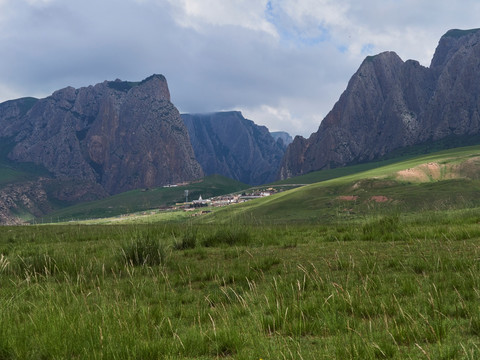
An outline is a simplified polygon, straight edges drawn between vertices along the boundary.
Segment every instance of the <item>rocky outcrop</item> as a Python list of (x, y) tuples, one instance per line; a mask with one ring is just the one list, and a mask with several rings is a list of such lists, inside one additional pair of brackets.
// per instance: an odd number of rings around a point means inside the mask
[(101, 184), (107, 193), (113, 194), (136, 188), (157, 186), (200, 178), (204, 173), (195, 158), (186, 129), (178, 111), (171, 102), (166, 79), (160, 75), (154, 75), (140, 82), (106, 81), (97, 85), (78, 89), (67, 87), (44, 99), (20, 99), (0, 104), (0, 138), (13, 145), (7, 152), (9, 160), (15, 162), (31, 162), (46, 168), (55, 179), (73, 179)]
[(255, 185), (271, 182), (275, 179), (285, 148), (273, 138), (266, 127), (256, 125), (253, 121), (245, 119), (240, 112), (232, 111), (228, 112), (220, 112), (209, 114), (181, 114), (187, 127), (195, 155), (206, 175), (217, 174), (223, 175), (248, 184)]
[(0, 190), (0, 224), (21, 224), (30, 217), (35, 216), (40, 216), (52, 210), (52, 209), (45, 190), (40, 182), (26, 182), (28, 183), (16, 184), (11, 184)]
[(36, 217), (41, 217), (46, 215), (54, 209), (52, 203), (61, 203), (72, 204), (80, 202), (96, 200), (108, 196), (99, 184), (89, 182), (69, 181), (64, 181), (46, 178), (40, 178), (34, 181), (25, 181), (6, 185), (0, 189), (0, 224), (22, 224)]
[(320, 125), (319, 130), (307, 139), (297, 136), (287, 149), (279, 174), (279, 178), (286, 178), (318, 170), (346, 165), (350, 163), (369, 161), (383, 156), (396, 149), (426, 142), (439, 140), (451, 136), (466, 136), (480, 134), (480, 29), (466, 31), (452, 30), (446, 33), (441, 39), (429, 68), (421, 66), (418, 62), (411, 60), (404, 62), (393, 51), (366, 58), (349, 82), (347, 88), (333, 108)]

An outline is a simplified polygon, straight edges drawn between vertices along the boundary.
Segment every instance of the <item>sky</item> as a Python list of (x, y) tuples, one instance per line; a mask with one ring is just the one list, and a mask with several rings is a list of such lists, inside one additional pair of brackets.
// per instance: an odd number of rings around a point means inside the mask
[(450, 29), (480, 28), (480, 0), (474, 0), (149, 0), (0, 0), (0, 102), (25, 96), (44, 97), (65, 86), (82, 87), (109, 80), (139, 81), (153, 74), (163, 74), (167, 79), (173, 104), (183, 113), (201, 113), (239, 109), (248, 118), (272, 131), (288, 131), (292, 136), (299, 135), (307, 137), (318, 129), (319, 124), (331, 109), (366, 56), (394, 50), (403, 60), (415, 59), (425, 66), (429, 65), (440, 37)]

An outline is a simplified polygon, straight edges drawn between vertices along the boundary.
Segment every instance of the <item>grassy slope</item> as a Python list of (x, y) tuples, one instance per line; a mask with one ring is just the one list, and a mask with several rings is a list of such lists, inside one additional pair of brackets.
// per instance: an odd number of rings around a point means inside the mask
[(309, 184), (354, 174), (396, 163), (401, 163), (413, 159), (425, 156), (427, 154), (431, 154), (444, 151), (455, 151), (456, 148), (468, 147), (475, 148), (480, 142), (480, 136), (450, 136), (440, 140), (398, 149), (386, 155), (384, 159), (377, 161), (362, 163), (343, 167), (312, 172), (307, 174), (288, 179), (282, 180), (274, 184)]
[(184, 191), (189, 190), (189, 200), (198, 199), (200, 195), (204, 198), (235, 192), (248, 188), (250, 186), (219, 175), (212, 175), (198, 182), (183, 186), (168, 188), (156, 188), (145, 191), (139, 190), (135, 190), (123, 193), (101, 200), (80, 204), (60, 210), (48, 215), (44, 220), (62, 221), (74, 219), (79, 219), (102, 218), (152, 209), (166, 206), (185, 201)]
[[(278, 222), (291, 221), (312, 221), (316, 222), (337, 221), (361, 217), (367, 214), (376, 214), (422, 211), (479, 206), (480, 202), (479, 182), (480, 164), (473, 163), (467, 172), (470, 176), (466, 178), (459, 174), (451, 174), (450, 179), (448, 172), (455, 172), (455, 164), (461, 164), (480, 155), (480, 146), (474, 146), (447, 150), (422, 156), (361, 172), (305, 186), (272, 196), (223, 209), (207, 217), (209, 221), (229, 222), (233, 219), (245, 221), (274, 221)], [(401, 179), (395, 174), (402, 170), (415, 168), (428, 162), (442, 165), (444, 174), (436, 178), (427, 173), (428, 181)], [(353, 196), (355, 200), (341, 200), (340, 196)], [(333, 169), (329, 176), (335, 177)], [(350, 171), (343, 168), (344, 173)], [(371, 199), (376, 196), (378, 201)], [(380, 202), (383, 197), (386, 201)]]
[[(49, 174), (47, 170), (42, 166), (31, 163), (17, 163), (9, 160), (7, 156), (14, 146), (14, 141), (10, 138), (0, 138), (0, 189), (6, 185), (12, 183), (33, 180), (41, 176), (48, 176)], [(36, 99), (28, 98), (25, 110), (26, 112), (33, 103), (28, 104), (28, 100), (35, 103)]]
[(273, 185), (300, 184), (311, 184), (341, 177), (351, 175), (378, 168), (395, 163), (406, 161), (406, 159), (409, 159), (413, 156), (402, 156), (394, 159), (364, 163), (337, 168), (312, 172), (307, 174), (275, 182)]
[(0, 188), (6, 185), (6, 184), (24, 180), (28, 179), (28, 178), (24, 172), (18, 171), (6, 165), (2, 164), (0, 164)]

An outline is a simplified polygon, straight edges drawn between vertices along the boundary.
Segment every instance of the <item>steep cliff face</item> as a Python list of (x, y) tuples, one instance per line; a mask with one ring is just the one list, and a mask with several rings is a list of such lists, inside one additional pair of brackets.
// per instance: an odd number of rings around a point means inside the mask
[(151, 187), (203, 177), (202, 169), (195, 159), (186, 129), (175, 106), (171, 102), (166, 79), (160, 75), (154, 75), (138, 83), (125, 82), (118, 80), (78, 89), (67, 87), (44, 99), (20, 99), (0, 104), (0, 138), (8, 139), (15, 145), (8, 151), (8, 159), (15, 162), (31, 162), (44, 166), (57, 179), (75, 179), (100, 184), (110, 195), (139, 187)]
[(411, 60), (404, 62), (394, 52), (387, 52), (371, 57), (367, 57), (349, 82), (347, 88), (333, 108), (320, 125), (319, 130), (307, 139), (297, 136), (287, 150), (278, 175), (281, 179), (327, 168), (342, 166), (354, 162), (368, 161), (382, 156), (396, 149), (425, 142), (438, 140), (450, 136), (480, 134), (480, 29), (467, 31), (453, 30), (446, 33), (441, 39), (429, 68), (421, 66), (418, 62)]
[(245, 183), (255, 185), (266, 183), (274, 180), (284, 153), (284, 147), (271, 136), (266, 127), (256, 125), (253, 121), (245, 119), (240, 112), (234, 111), (230, 112), (221, 112), (209, 114), (181, 114), (187, 128), (196, 157), (206, 174), (220, 174)]

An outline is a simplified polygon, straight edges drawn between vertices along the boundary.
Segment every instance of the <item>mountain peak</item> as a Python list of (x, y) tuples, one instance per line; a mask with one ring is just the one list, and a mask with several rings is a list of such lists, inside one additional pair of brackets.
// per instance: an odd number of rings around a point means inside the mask
[(158, 74), (154, 74), (140, 82), (138, 88), (141, 89), (141, 92), (146, 93), (151, 96), (160, 100), (166, 101), (170, 101), (170, 94), (166, 78), (162, 75)]
[(114, 81), (105, 81), (104, 83), (110, 88), (114, 90), (122, 92), (127, 93), (131, 90), (146, 93), (151, 96), (160, 100), (170, 101), (170, 95), (166, 78), (160, 74), (154, 74), (150, 76), (139, 82), (124, 81), (117, 79)]
[(164, 75), (160, 74), (154, 74), (150, 76), (141, 81), (140, 84), (142, 84), (146, 83), (150, 81), (158, 81), (165, 82), (167, 81)]
[(462, 30), (452, 29), (442, 36), (436, 50), (431, 63), (431, 68), (443, 67), (455, 56), (462, 53), (466, 54), (473, 53), (468, 49), (470, 49), (477, 45), (480, 41), (480, 29)]
[(176, 108), (171, 102), (167, 83), (164, 76), (155, 74), (139, 82), (132, 82), (117, 80), (77, 89), (69, 87), (54, 92), (52, 96), (35, 101), (17, 101), (7, 104), (0, 104), (0, 138), (15, 137), (15, 145), (7, 155), (10, 160), (16, 162), (31, 162), (45, 167), (54, 178), (87, 181), (99, 184), (109, 194), (145, 187), (152, 187), (199, 178), (204, 174), (194, 156), (187, 131)]
[(480, 31), (480, 28), (475, 28), (477, 29), (460, 30), (462, 29), (452, 29), (446, 32), (442, 37), (459, 38), (467, 35), (474, 34)]
[(366, 58), (348, 84), (347, 88), (319, 126), (319, 130), (308, 139), (295, 138), (293, 142), (287, 149), (280, 172), (281, 177), (294, 176), (317, 170), (377, 159), (397, 149), (453, 137), (472, 137), (480, 134), (480, 114), (478, 108), (480, 73), (480, 29), (464, 30), (449, 30), (440, 40), (429, 69), (412, 60), (404, 62), (393, 52), (386, 52)]
[(392, 51), (386, 51), (375, 55), (369, 56), (367, 56), (364, 62), (381, 61), (401, 61), (401, 59), (396, 52)]

